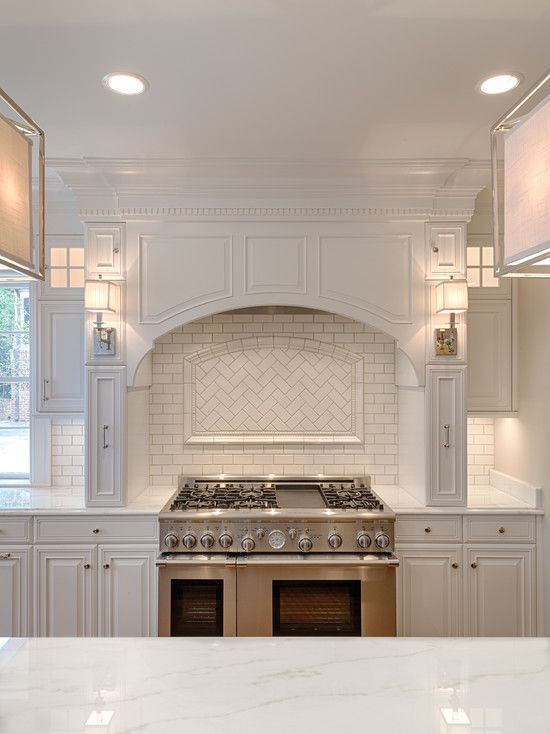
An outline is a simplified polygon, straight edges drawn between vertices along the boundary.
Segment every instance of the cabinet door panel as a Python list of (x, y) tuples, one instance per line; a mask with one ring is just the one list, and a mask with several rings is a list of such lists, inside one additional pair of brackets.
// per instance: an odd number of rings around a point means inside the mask
[(30, 568), (31, 548), (26, 548), (0, 548), (0, 637), (17, 637), (30, 635)]
[(509, 411), (513, 409), (512, 402), (512, 325), (511, 321), (512, 305), (510, 301), (494, 301), (471, 301), (467, 316), (468, 324), (468, 411)]
[(86, 442), (87, 440), (87, 505), (92, 506), (119, 506), (123, 504), (125, 453), (125, 443), (123, 439), (125, 396), (124, 382), (125, 368), (115, 368), (109, 369), (93, 368), (88, 371), (88, 404)]
[(35, 578), (36, 622), (35, 627), (37, 636), (66, 636), (70, 637), (93, 636), (96, 631), (96, 595), (97, 573), (96, 565), (97, 551), (95, 546), (78, 546), (52, 547), (36, 547), (35, 554)]
[(128, 636), (133, 637), (156, 635), (156, 573), (155, 560), (157, 553), (157, 546), (131, 547), (103, 547), (99, 549), (100, 562), (99, 577), (99, 636)]
[(466, 583), (466, 634), (472, 636), (532, 636), (535, 630), (534, 577), (534, 547), (517, 548), (513, 547), (467, 546)]
[(124, 278), (122, 253), (124, 234), (124, 227), (120, 224), (105, 225), (101, 224), (91, 224), (87, 226), (86, 271), (87, 277), (93, 279), (101, 276), (111, 280), (115, 280)]
[(39, 325), (38, 384), (37, 389), (39, 410), (51, 412), (82, 412), (84, 408), (84, 345), (85, 337), (83, 303), (57, 302), (40, 302), (38, 306), (39, 314)]
[(465, 379), (465, 368), (445, 368), (427, 367), (427, 408), (429, 484), (428, 505), (464, 505), (466, 501), (466, 433), (464, 385)]
[(462, 579), (461, 546), (405, 546), (400, 545), (396, 551), (401, 563), (398, 572), (398, 624), (399, 634), (406, 636), (456, 636), (461, 634), (461, 593)]
[(428, 223), (426, 227), (426, 243), (427, 247), (428, 279), (441, 279), (441, 276), (465, 276), (465, 241), (466, 225), (462, 223), (450, 223), (446, 224)]

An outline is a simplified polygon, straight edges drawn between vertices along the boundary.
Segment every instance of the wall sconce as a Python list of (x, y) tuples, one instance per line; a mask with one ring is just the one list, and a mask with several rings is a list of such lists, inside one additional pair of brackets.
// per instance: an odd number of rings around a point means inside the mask
[(450, 314), (450, 327), (439, 328), (435, 329), (435, 356), (457, 356), (457, 330), (455, 324), (455, 314), (466, 312), (468, 308), (468, 280), (462, 279), (455, 280), (452, 275), (449, 280), (442, 281), (435, 287), (435, 297), (436, 301), (435, 312), (439, 314)]
[(97, 280), (85, 282), (85, 309), (88, 311), (96, 312), (96, 321), (94, 322), (93, 339), (93, 352), (94, 356), (114, 356), (116, 353), (116, 329), (113, 327), (107, 327), (103, 325), (102, 316), (104, 312), (115, 312), (115, 284), (109, 281)]

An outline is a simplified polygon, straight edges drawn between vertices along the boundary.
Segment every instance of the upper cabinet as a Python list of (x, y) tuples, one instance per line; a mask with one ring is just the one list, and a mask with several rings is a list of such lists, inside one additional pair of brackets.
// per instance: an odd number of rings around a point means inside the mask
[(84, 245), (82, 235), (57, 235), (46, 237), (46, 264), (45, 279), (41, 286), (39, 297), (43, 299), (68, 300), (82, 300), (84, 296)]
[(123, 280), (125, 276), (123, 251), (124, 243), (124, 225), (115, 223), (111, 224), (88, 224), (86, 228), (86, 277), (92, 279), (102, 277), (108, 280)]
[(82, 412), (84, 408), (84, 312), (81, 302), (46, 301), (38, 302), (37, 311), (37, 340), (38, 344), (37, 367), (37, 398), (36, 402), (38, 411), (51, 412)]
[(466, 270), (465, 246), (466, 240), (466, 224), (457, 222), (446, 223), (428, 222), (426, 226), (426, 245), (427, 249), (426, 258), (427, 270), (426, 279), (431, 280), (442, 280), (451, 276), (464, 278)]

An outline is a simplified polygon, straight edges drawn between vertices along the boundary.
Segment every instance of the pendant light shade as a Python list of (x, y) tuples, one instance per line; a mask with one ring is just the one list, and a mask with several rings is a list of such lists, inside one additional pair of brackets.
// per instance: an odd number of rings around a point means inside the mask
[(467, 280), (463, 279), (458, 280), (450, 279), (442, 282), (437, 285), (435, 290), (436, 304), (435, 311), (440, 314), (459, 313), (468, 311), (468, 285)]

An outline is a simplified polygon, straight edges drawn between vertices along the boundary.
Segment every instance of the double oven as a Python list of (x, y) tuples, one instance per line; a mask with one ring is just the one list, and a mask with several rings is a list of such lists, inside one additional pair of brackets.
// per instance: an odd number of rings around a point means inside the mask
[(305, 557), (301, 554), (270, 555), (252, 554), (240, 556), (190, 555), (159, 559), (159, 635), (164, 636), (390, 636), (396, 635), (396, 577), (397, 559), (391, 554), (380, 557), (369, 555), (316, 553)]
[(260, 479), (227, 481), (181, 479), (179, 489), (160, 513), (159, 600), (159, 635), (164, 636), (387, 636), (396, 635), (396, 581), (397, 559), (393, 554), (395, 515), (371, 489), (367, 478), (318, 481), (305, 479), (268, 481)]

